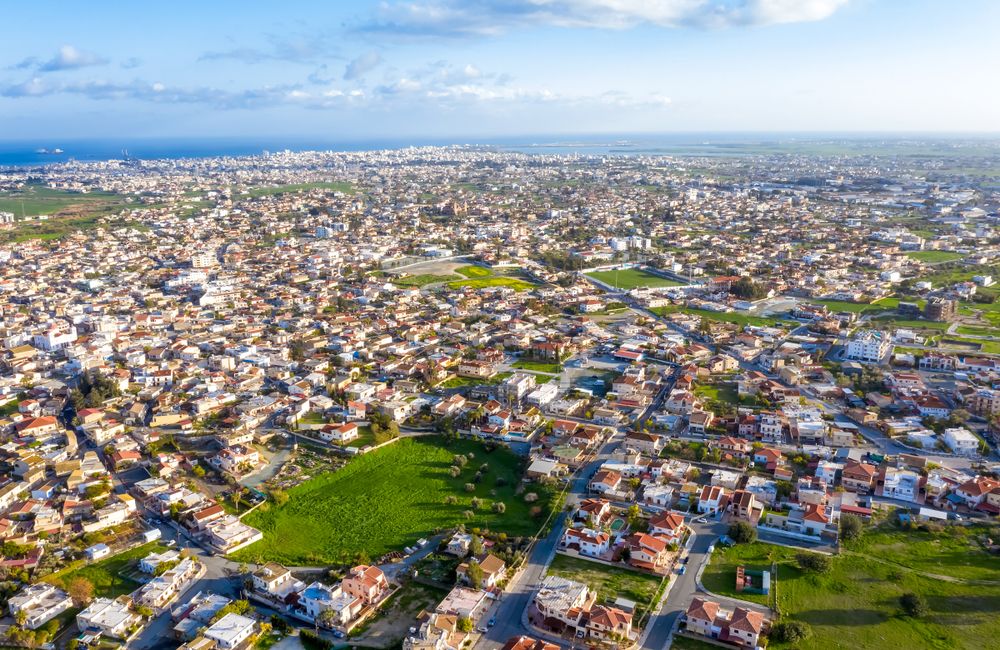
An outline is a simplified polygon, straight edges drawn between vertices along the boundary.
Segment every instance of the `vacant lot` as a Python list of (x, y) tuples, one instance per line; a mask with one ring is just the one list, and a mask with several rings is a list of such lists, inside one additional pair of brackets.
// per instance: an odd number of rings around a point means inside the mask
[(681, 286), (682, 283), (659, 276), (644, 270), (636, 269), (614, 270), (593, 272), (586, 275), (592, 278), (614, 287), (624, 290), (628, 290), (640, 287), (662, 287)]
[[(991, 638), (995, 627), (995, 613), (1000, 605), (1000, 583), (977, 585), (933, 579), (894, 565), (892, 560), (909, 555), (905, 549), (894, 556), (889, 543), (880, 550), (887, 555), (869, 557), (851, 554), (833, 558), (833, 568), (826, 574), (806, 574), (794, 563), (795, 549), (757, 543), (717, 550), (703, 576), (704, 586), (711, 591), (765, 604), (769, 597), (734, 593), (735, 566), (742, 564), (751, 569), (770, 569), (772, 560), (777, 563), (776, 593), (780, 611), (788, 618), (806, 622), (812, 629), (812, 637), (795, 645), (771, 644), (772, 648), (830, 649), (933, 648), (947, 649), (992, 647), (983, 641)], [(898, 597), (907, 592), (919, 593), (926, 599), (930, 612), (925, 618), (913, 619), (902, 615)], [(950, 568), (944, 565), (937, 573), (947, 574)], [(871, 543), (881, 545), (878, 536)]]
[(131, 565), (151, 553), (165, 551), (167, 548), (156, 542), (152, 542), (120, 554), (105, 558), (99, 561), (88, 564), (86, 560), (81, 560), (60, 571), (45, 577), (45, 581), (66, 588), (75, 577), (83, 577), (93, 584), (95, 597), (115, 597), (132, 592), (140, 586), (138, 583), (121, 575)]
[(928, 250), (926, 251), (913, 251), (906, 254), (910, 258), (921, 262), (930, 263), (936, 263), (954, 261), (965, 257), (962, 253), (943, 251)]
[(598, 601), (611, 602), (620, 597), (634, 601), (637, 605), (636, 612), (636, 621), (646, 611), (661, 582), (659, 577), (559, 554), (557, 554), (549, 568), (548, 574), (570, 579), (586, 584), (598, 592)]
[(448, 283), (448, 287), (452, 289), (470, 288), (475, 289), (498, 287), (507, 287), (519, 292), (532, 289), (535, 285), (525, 280), (512, 277), (499, 276), (455, 281)]
[(467, 265), (455, 269), (455, 272), (469, 278), (479, 278), (490, 277), (494, 274), (490, 269), (475, 265)]
[[(284, 506), (255, 511), (244, 520), (264, 532), (264, 540), (236, 554), (243, 561), (273, 560), (292, 565), (311, 565), (355, 561), (362, 552), (373, 559), (389, 551), (399, 550), (437, 531), (463, 523), (470, 527), (484, 527), (517, 535), (532, 535), (542, 523), (548, 494), (530, 485), (525, 492), (537, 492), (540, 500), (532, 505), (515, 492), (521, 476), (521, 460), (504, 447), (490, 452), (483, 445), (470, 441), (447, 442), (437, 437), (416, 439), (406, 438), (375, 452), (352, 459), (343, 469), (320, 475), (288, 491), (289, 500)], [(452, 477), (449, 469), (458, 453), (470, 458), (458, 477)], [(470, 519), (465, 516), (475, 496), (484, 502)], [(502, 515), (491, 510), (493, 502), (503, 502), (507, 509)], [(484, 463), (489, 464), (478, 484), (474, 476)], [(465, 491), (466, 484), (474, 485), (473, 492)]]
[(19, 219), (23, 216), (54, 215), (65, 213), (76, 213), (90, 209), (101, 208), (113, 203), (121, 201), (123, 197), (114, 194), (98, 192), (89, 193), (69, 192), (36, 185), (32, 185), (20, 191), (0, 193), (0, 211), (11, 212)]
[(431, 284), (451, 281), (456, 276), (450, 275), (422, 274), (393, 278), (392, 283), (401, 286), (422, 287), (426, 285)]
[(562, 367), (559, 363), (521, 359), (511, 365), (515, 368), (553, 374), (561, 373)]
[(843, 301), (829, 300), (810, 300), (807, 302), (826, 306), (831, 312), (850, 312), (859, 313), (886, 311), (890, 311), (896, 309), (900, 301), (896, 298), (885, 298), (869, 303), (859, 303)]
[(767, 326), (782, 325), (782, 320), (777, 317), (766, 318), (739, 312), (721, 312), (685, 307), (677, 305), (649, 309), (662, 317), (672, 313), (683, 313), (706, 318), (710, 321), (732, 323), (744, 327), (748, 325), (759, 326)]

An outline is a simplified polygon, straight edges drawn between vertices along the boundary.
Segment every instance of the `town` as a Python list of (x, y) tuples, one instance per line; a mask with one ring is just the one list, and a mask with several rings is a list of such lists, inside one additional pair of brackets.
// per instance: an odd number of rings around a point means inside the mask
[(0, 168), (0, 428), (0, 587), (3, 646), (223, 650), (363, 647), (414, 650), (748, 648), (996, 647), (996, 603), (1000, 601), (1000, 191), (996, 183), (1000, 146), (982, 141), (960, 147), (903, 142), (844, 151), (825, 143), (729, 156), (554, 154), (471, 146), (147, 160), (128, 158)]

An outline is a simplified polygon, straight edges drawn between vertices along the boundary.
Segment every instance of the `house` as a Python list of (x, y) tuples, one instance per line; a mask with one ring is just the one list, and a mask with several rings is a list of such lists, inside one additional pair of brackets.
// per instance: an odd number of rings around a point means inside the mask
[(738, 520), (745, 521), (753, 525), (757, 524), (763, 512), (763, 506), (757, 501), (754, 493), (747, 490), (735, 490), (732, 494), (729, 501), (729, 505), (731, 517)]
[(456, 532), (449, 541), (445, 552), (458, 557), (464, 557), (468, 555), (473, 537), (470, 533)]
[(718, 638), (722, 628), (717, 623), (721, 607), (717, 602), (694, 597), (685, 614), (686, 628), (688, 632), (711, 638)]
[(626, 448), (651, 456), (658, 456), (663, 446), (663, 441), (661, 437), (657, 435), (642, 432), (630, 431), (625, 438), (625, 444)]
[(622, 481), (622, 477), (620, 473), (610, 470), (601, 469), (594, 475), (589, 484), (590, 491), (601, 494), (617, 491)]
[(338, 426), (328, 425), (323, 426), (318, 433), (319, 437), (327, 442), (332, 442), (338, 444), (345, 444), (357, 439), (360, 435), (360, 428), (356, 422), (349, 422)]
[(130, 628), (140, 622), (140, 616), (131, 610), (130, 601), (126, 596), (115, 600), (107, 598), (97, 598), (86, 608), (76, 615), (77, 628), (84, 634), (95, 633), (118, 639), (126, 639), (130, 634)]
[(666, 540), (644, 533), (634, 533), (625, 539), (626, 548), (629, 552), (628, 563), (634, 566), (652, 571), (658, 571), (667, 563), (670, 557)]
[(455, 586), (434, 610), (438, 613), (455, 615), (461, 618), (467, 618), (475, 623), (479, 621), (489, 608), (492, 601), (487, 592), (479, 589), (473, 589), (462, 586)]
[(650, 518), (649, 523), (649, 532), (653, 535), (665, 539), (668, 543), (675, 544), (679, 544), (685, 530), (684, 519), (682, 515), (671, 512), (665, 512)]
[(559, 650), (560, 646), (526, 636), (520, 636), (509, 639), (502, 647), (501, 650)]
[(609, 552), (611, 536), (607, 533), (589, 528), (576, 529), (567, 527), (560, 542), (560, 547), (577, 550), (582, 555), (594, 557), (599, 557)]
[(854, 460), (849, 460), (845, 464), (841, 474), (841, 484), (845, 490), (866, 494), (872, 490), (878, 468), (873, 465)]
[(546, 621), (550, 620), (572, 628), (578, 627), (584, 612), (590, 611), (596, 599), (596, 593), (585, 584), (557, 576), (546, 576), (535, 596), (534, 602), (539, 613)]
[(251, 576), (254, 590), (258, 592), (274, 596), (282, 595), (286, 592), (285, 585), (293, 584), (297, 582), (288, 568), (276, 563), (270, 562), (259, 567)]
[(744, 647), (756, 648), (761, 635), (764, 631), (766, 620), (763, 614), (741, 607), (735, 607), (727, 625), (728, 640)]
[(218, 648), (222, 650), (232, 650), (239, 647), (252, 637), (255, 632), (256, 625), (254, 620), (236, 613), (230, 612), (210, 626), (204, 633), (204, 637), (215, 642)]
[(105, 543), (98, 543), (84, 550), (84, 552), (88, 560), (92, 562), (99, 560), (110, 555), (112, 550)]
[(961, 427), (954, 427), (943, 430), (943, 437), (944, 442), (954, 454), (965, 456), (977, 456), (980, 445), (980, 441), (976, 436), (966, 429)]
[(603, 641), (608, 640), (622, 640), (631, 638), (633, 615), (617, 608), (601, 605), (592, 607), (586, 627), (587, 636)]
[(724, 507), (727, 500), (726, 496), (726, 492), (723, 487), (714, 485), (707, 485), (702, 487), (697, 506), (699, 514), (715, 514), (721, 511)]
[(24, 627), (31, 630), (37, 629), (53, 618), (72, 607), (72, 600), (64, 591), (53, 585), (42, 582), (25, 585), (20, 591), (8, 600), (8, 609), (11, 615), (17, 618), (20, 613), (24, 615)]
[(252, 447), (241, 445), (224, 448), (214, 456), (209, 459), (209, 464), (224, 472), (231, 473), (244, 473), (257, 467), (260, 463), (260, 455), (258, 451)]
[(964, 482), (954, 490), (954, 494), (958, 496), (970, 509), (975, 509), (985, 502), (989, 494), (994, 490), (1000, 488), (1000, 481), (989, 478), (977, 477)]
[(378, 602), (388, 590), (389, 586), (387, 578), (379, 568), (374, 566), (361, 565), (352, 568), (342, 582), (341, 586), (344, 592), (361, 600), (368, 605)]
[(688, 428), (691, 433), (700, 434), (704, 434), (713, 423), (715, 419), (714, 413), (707, 411), (694, 411), (689, 414)]
[(585, 521), (590, 523), (591, 527), (600, 528), (603, 524), (605, 520), (611, 517), (611, 505), (609, 501), (602, 499), (595, 499), (589, 498), (581, 501), (574, 516), (577, 521)]
[[(482, 572), (482, 579), (480, 584), (472, 586), (485, 590), (492, 589), (506, 577), (506, 563), (498, 557), (492, 554), (488, 554), (477, 562)], [(469, 581), (467, 573), (469, 567), (469, 563), (463, 563), (458, 566), (456, 572), (462, 581), (468, 583)]]

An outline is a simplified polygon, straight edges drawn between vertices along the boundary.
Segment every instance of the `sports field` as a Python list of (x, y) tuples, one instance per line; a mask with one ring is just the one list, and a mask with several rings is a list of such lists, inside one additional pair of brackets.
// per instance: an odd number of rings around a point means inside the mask
[(620, 269), (622, 270), (599, 271), (588, 273), (587, 276), (619, 289), (628, 290), (641, 287), (648, 288), (682, 286), (682, 283), (662, 277), (641, 269)]

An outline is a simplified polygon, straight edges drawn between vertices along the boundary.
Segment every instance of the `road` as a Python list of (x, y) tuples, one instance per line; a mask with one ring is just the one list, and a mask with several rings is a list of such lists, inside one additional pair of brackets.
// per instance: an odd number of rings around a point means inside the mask
[[(544, 577), (563, 532), (567, 514), (565, 510), (553, 517), (549, 534), (535, 542), (521, 571), (511, 583), (493, 614), (498, 623), (481, 637), (475, 647), (484, 650), (494, 650), (500, 647), (510, 638), (524, 634), (539, 636), (524, 626), (522, 617)], [(574, 505), (587, 496), (587, 485), (602, 463), (610, 458), (624, 434), (617, 432), (609, 438), (591, 461), (584, 466), (573, 476), (566, 500), (567, 505)]]

